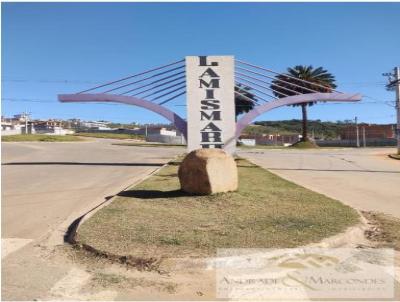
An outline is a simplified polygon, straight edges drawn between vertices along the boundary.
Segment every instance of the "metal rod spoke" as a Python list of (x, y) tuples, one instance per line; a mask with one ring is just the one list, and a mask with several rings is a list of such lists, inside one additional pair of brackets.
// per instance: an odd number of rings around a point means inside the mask
[[(258, 85), (256, 86), (269, 90), (273, 92), (277, 92), (285, 96), (289, 96), (288, 94), (281, 92), (276, 91), (270, 87), (266, 87), (262, 85), (258, 84), (246, 79), (244, 79), (238, 76), (235, 77), (240, 80), (245, 81), (254, 85)], [(248, 85), (247, 83), (246, 85)]]
[[(287, 91), (289, 91), (298, 95), (302, 94), (301, 93), (290, 89), (279, 85), (270, 83), (262, 80), (258, 78), (253, 77), (239, 72), (237, 72), (235, 73), (245, 77), (256, 80), (263, 83), (275, 86), (279, 88), (284, 89)], [(280, 93), (279, 91), (273, 90), (274, 91), (278, 93)], [(285, 95), (284, 93), (283, 95)]]
[(149, 73), (153, 71), (159, 70), (185, 61), (184, 59), (172, 63), (154, 68), (143, 72), (126, 77), (121, 79), (106, 83), (77, 93), (78, 94), (84, 93), (90, 91), (103, 87), (120, 82), (128, 79), (132, 78)]
[(174, 87), (178, 86), (179, 85), (185, 84), (187, 82), (185, 81), (181, 81), (183, 82), (176, 83), (167, 87), (165, 87), (163, 88), (146, 95), (141, 98), (146, 98), (150, 96), (155, 95), (162, 92)]
[(169, 70), (158, 73), (137, 81), (131, 82), (121, 86), (115, 87), (117, 88), (110, 89), (102, 93), (107, 93), (122, 88), (138, 83), (157, 77), (157, 76), (165, 74), (185, 67), (185, 65), (183, 65)]
[(273, 77), (256, 72), (250, 70), (245, 68), (239, 67), (235, 67), (238, 69), (249, 72), (250, 73), (262, 76), (273, 80), (281, 82), (287, 84), (303, 89), (307, 90), (314, 93), (318, 92), (320, 92), (303, 86), (298, 85), (294, 83), (288, 82), (280, 79), (276, 77)]
[[(264, 92), (255, 88), (251, 87), (248, 85), (244, 83), (236, 82), (237, 85), (234, 86), (236, 87), (242, 92), (246, 92), (250, 93), (256, 97), (257, 98), (265, 102), (269, 102), (270, 101), (266, 100), (262, 97), (258, 95), (252, 91), (251, 92), (246, 90), (241, 87), (242, 86), (243, 86), (251, 88), (253, 90), (259, 91), (261, 93), (268, 96), (269, 97), (275, 98), (275, 97)], [(239, 85), (242, 85), (240, 86), (237, 86)]]
[(186, 85), (184, 85), (182, 86), (177, 88), (166, 93), (152, 99), (149, 101), (154, 101), (163, 97), (179, 90), (183, 88), (186, 88)]
[(162, 105), (182, 95), (186, 93), (186, 91), (184, 91), (166, 100), (159, 103), (159, 105)]
[[(236, 76), (236, 79), (239, 79), (247, 82), (262, 88), (274, 92), (276, 91), (272, 89), (273, 88), (263, 86), (263, 85), (258, 84), (246, 79), (242, 78), (238, 76)], [(266, 93), (246, 83), (247, 84), (242, 83), (242, 85), (244, 85), (248, 86), (253, 89), (271, 97), (276, 98), (276, 97)], [(280, 93), (285, 96), (290, 96), (283, 93)]]
[(257, 101), (250, 98), (237, 91), (235, 91), (235, 94), (237, 94), (246, 99), (254, 103), (257, 103)]
[[(141, 94), (155, 89), (159, 87), (161, 87), (165, 85), (176, 81), (182, 79), (186, 77), (184, 75), (183, 77), (179, 77), (163, 83), (149, 88), (144, 90), (131, 95), (132, 96), (136, 96)], [(167, 89), (169, 88), (165, 88), (163, 89)]]
[(237, 62), (241, 64), (245, 65), (262, 70), (278, 75), (283, 75), (287, 77), (304, 83), (311, 84), (318, 87), (330, 90), (334, 92), (342, 93), (343, 92), (337, 91), (329, 87), (319, 84), (311, 82), (301, 79), (285, 74), (280, 73), (272, 70), (255, 65), (239, 60), (234, 60)]
[[(160, 79), (158, 79), (147, 84), (143, 85), (140, 86), (129, 90), (122, 93), (119, 95), (123, 95), (137, 90), (143, 88), (153, 85), (159, 82), (170, 78), (180, 74), (184, 74), (185, 72), (186, 71), (181, 71), (183, 72), (176, 73), (172, 75), (167, 76)], [(161, 86), (163, 84), (160, 84), (160, 85), (152, 87), (152, 88), (156, 88)], [(166, 84), (170, 82), (168, 82), (163, 83)], [(179, 77), (181, 78), (185, 77), (183, 76), (184, 77)], [(176, 80), (175, 78), (174, 80)]]

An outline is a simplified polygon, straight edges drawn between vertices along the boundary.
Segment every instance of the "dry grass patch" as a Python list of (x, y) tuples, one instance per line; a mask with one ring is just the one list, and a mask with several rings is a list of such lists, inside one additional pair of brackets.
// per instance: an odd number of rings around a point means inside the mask
[(176, 292), (178, 286), (176, 283), (167, 281), (154, 281), (143, 278), (126, 277), (120, 274), (115, 274), (96, 272), (93, 277), (91, 281), (93, 287), (100, 286), (106, 289), (115, 288), (127, 289), (126, 288), (132, 289), (137, 287), (146, 288), (150, 288), (155, 289), (161, 292), (166, 292), (172, 294)]
[(101, 132), (97, 133), (81, 132), (77, 133), (75, 133), (74, 136), (89, 137), (97, 138), (112, 139), (131, 139), (144, 140), (144, 136), (142, 135), (131, 134), (121, 133), (105, 133)]
[(70, 135), (54, 135), (34, 134), (24, 134), (20, 135), (12, 135), (2, 136), (1, 139), (2, 142), (30, 142), (34, 141), (43, 142), (68, 142), (81, 141), (84, 139)]
[(339, 202), (285, 180), (241, 158), (238, 162), (240, 186), (237, 192), (204, 196), (192, 196), (181, 192), (177, 176), (178, 162), (173, 162), (140, 184), (121, 193), (111, 204), (97, 212), (78, 229), (77, 242), (91, 246), (100, 251), (116, 255), (131, 255), (139, 257), (158, 257), (205, 256), (214, 255), (217, 248), (256, 248), (293, 247), (315, 242), (343, 231), (348, 227), (357, 223), (359, 218), (355, 210)]
[(364, 211), (362, 213), (367, 219), (374, 227), (366, 233), (367, 238), (373, 241), (377, 242), (378, 246), (386, 248), (392, 248), (400, 251), (400, 219), (396, 218), (392, 216), (381, 213)]

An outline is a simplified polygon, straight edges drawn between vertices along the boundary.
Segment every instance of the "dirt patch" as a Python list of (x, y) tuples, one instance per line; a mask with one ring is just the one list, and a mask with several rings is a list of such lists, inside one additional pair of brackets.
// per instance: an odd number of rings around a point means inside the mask
[(365, 237), (375, 243), (379, 247), (392, 248), (400, 252), (400, 219), (382, 213), (363, 211), (362, 213), (366, 218), (371, 226), (372, 227), (365, 232)]

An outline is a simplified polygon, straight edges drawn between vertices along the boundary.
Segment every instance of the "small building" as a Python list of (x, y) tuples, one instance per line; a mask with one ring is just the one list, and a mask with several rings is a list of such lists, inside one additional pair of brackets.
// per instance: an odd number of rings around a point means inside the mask
[(177, 130), (170, 128), (169, 128), (162, 126), (146, 126), (148, 127), (137, 128), (132, 130), (132, 133), (139, 135), (146, 135), (147, 133), (147, 136), (152, 135), (158, 135), (175, 136), (179, 135)]
[(297, 134), (281, 134), (277, 133), (276, 134), (272, 134), (250, 135), (241, 135), (240, 137), (240, 141), (251, 139), (254, 139), (256, 145), (280, 145), (284, 146), (291, 145), (297, 142), (301, 139), (301, 135)]
[(103, 121), (79, 121), (78, 123), (78, 127), (81, 128), (88, 128), (92, 130), (99, 130), (106, 131), (111, 130), (113, 129), (108, 126), (109, 124), (109, 122)]
[[(21, 134), (26, 133), (25, 128), (25, 118), (20, 118), (24, 115), (17, 115), (12, 118), (7, 118), (3, 116), (1, 118), (1, 125), (2, 135), (17, 135)], [(28, 126), (28, 133), (30, 128)]]
[(72, 130), (63, 128), (63, 121), (50, 119), (51, 120), (35, 120), (30, 122), (30, 126), (31, 130), (30, 133), (42, 134), (51, 135), (61, 135), (72, 134), (75, 132)]
[(240, 143), (245, 146), (256, 146), (256, 140), (251, 138), (241, 138), (243, 139), (239, 139), (239, 143)]

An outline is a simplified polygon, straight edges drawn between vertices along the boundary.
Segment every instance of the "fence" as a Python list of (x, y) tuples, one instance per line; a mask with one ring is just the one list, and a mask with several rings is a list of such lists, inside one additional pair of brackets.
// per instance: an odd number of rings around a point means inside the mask
[[(390, 146), (396, 146), (397, 142), (396, 139), (392, 138), (381, 138), (375, 139), (371, 138), (373, 139), (366, 139), (364, 144), (364, 139), (360, 139), (359, 143), (359, 147), (369, 147)], [(357, 140), (317, 140), (315, 141), (318, 146), (325, 147), (357, 147)]]

